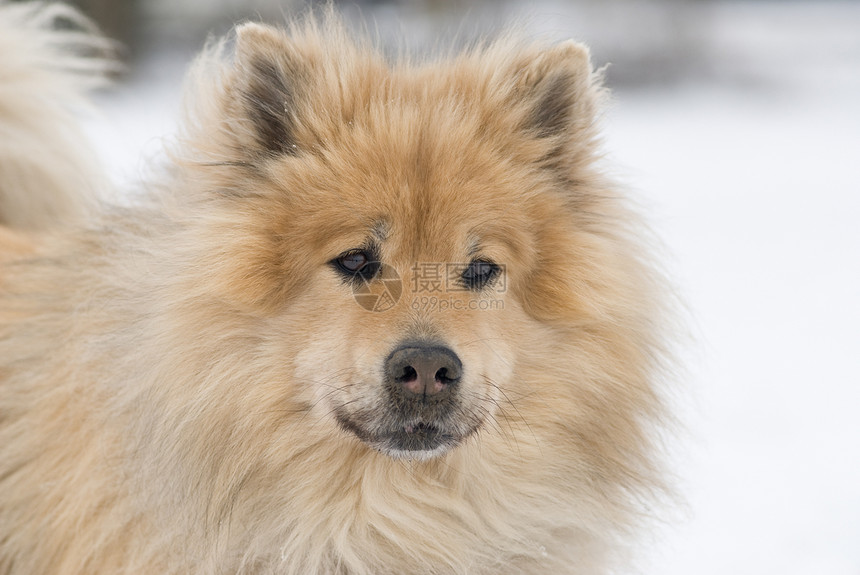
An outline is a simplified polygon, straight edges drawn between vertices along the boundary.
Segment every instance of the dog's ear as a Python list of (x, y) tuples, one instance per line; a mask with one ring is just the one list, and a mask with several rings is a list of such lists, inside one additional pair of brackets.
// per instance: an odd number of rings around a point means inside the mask
[(603, 92), (599, 77), (592, 69), (588, 48), (573, 41), (568, 41), (541, 51), (521, 68), (517, 77), (516, 89), (517, 97), (523, 99), (529, 106), (523, 119), (523, 128), (537, 138), (552, 140), (554, 153), (593, 144), (595, 119)]
[(233, 103), (236, 113), (244, 123), (257, 149), (267, 153), (294, 155), (297, 149), (295, 131), (298, 100), (302, 84), (308, 73), (308, 64), (287, 40), (282, 32), (258, 24), (248, 23), (237, 28), (236, 49), (234, 63)]

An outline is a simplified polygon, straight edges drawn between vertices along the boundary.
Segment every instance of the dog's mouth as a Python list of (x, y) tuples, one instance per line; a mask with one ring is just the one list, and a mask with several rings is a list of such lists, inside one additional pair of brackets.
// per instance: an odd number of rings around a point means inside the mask
[(428, 459), (444, 453), (459, 445), (465, 438), (477, 430), (478, 425), (462, 433), (448, 429), (444, 424), (419, 420), (376, 431), (369, 426), (362, 425), (345, 413), (339, 410), (335, 415), (341, 427), (350, 432), (367, 445), (380, 452), (395, 458), (420, 459)]
[(436, 449), (441, 445), (447, 442), (456, 441), (454, 436), (444, 432), (437, 426), (431, 423), (422, 422), (418, 422), (414, 424), (405, 425), (401, 428), (388, 434), (388, 441), (394, 448), (404, 451), (431, 451)]
[(420, 421), (415, 423), (404, 425), (395, 430), (380, 434), (370, 444), (376, 449), (392, 457), (401, 458), (425, 459), (436, 456), (448, 451), (458, 445), (463, 438), (461, 435), (447, 431), (436, 424)]

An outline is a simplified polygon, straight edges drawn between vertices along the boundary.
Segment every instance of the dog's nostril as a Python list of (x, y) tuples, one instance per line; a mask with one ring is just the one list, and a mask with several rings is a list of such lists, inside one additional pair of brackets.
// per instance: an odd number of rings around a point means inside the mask
[(417, 379), (418, 375), (415, 369), (410, 365), (408, 365), (403, 368), (402, 374), (398, 377), (395, 377), (395, 381), (399, 383), (403, 383), (411, 381)]
[(447, 390), (458, 383), (462, 373), (462, 365), (456, 354), (447, 347), (423, 344), (409, 344), (397, 348), (386, 361), (385, 368), (386, 376), (409, 395), (431, 396)]
[(448, 368), (441, 368), (436, 372), (435, 376), (435, 380), (445, 384), (447, 384), (453, 381), (453, 378), (448, 377)]

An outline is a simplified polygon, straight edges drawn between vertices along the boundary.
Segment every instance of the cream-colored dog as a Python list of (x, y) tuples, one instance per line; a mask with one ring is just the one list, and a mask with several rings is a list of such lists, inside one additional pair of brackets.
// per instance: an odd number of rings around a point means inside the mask
[(303, 19), (283, 30), (248, 23), (201, 54), (190, 74), (185, 123), (169, 153), (170, 167), (133, 206), (104, 206), (94, 200), (103, 182), (64, 103), (80, 90), (69, 70), (88, 61), (63, 55), (65, 42), (93, 42), (86, 36), (52, 33), (37, 25), (39, 7), (15, 5), (0, 12), (0, 254), (0, 574), (23, 574), (587, 574), (610, 573), (626, 558), (630, 536), (661, 488), (654, 440), (664, 411), (658, 384), (664, 319), (660, 285), (636, 236), (639, 225), (601, 169), (595, 122), (603, 92), (582, 45), (542, 46), (507, 36), (449, 57), (391, 60), (329, 14)]

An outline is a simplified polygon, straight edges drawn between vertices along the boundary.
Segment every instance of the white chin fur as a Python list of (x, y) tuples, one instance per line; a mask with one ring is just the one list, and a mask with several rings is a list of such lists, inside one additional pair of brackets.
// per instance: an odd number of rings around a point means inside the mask
[(398, 459), (420, 461), (425, 461), (441, 455), (449, 451), (452, 447), (448, 445), (442, 445), (431, 450), (404, 450), (393, 448), (387, 446), (378, 448), (380, 452), (394, 459)]

